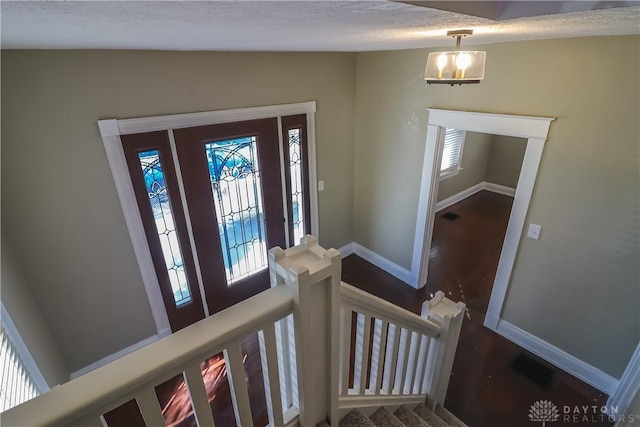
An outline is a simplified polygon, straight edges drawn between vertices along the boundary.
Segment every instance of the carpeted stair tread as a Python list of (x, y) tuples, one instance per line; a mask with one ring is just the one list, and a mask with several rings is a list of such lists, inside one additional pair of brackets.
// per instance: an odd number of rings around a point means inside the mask
[(328, 421), (324, 420), (323, 421), (317, 424), (316, 423), (316, 427), (330, 427), (330, 425), (326, 422)]
[(405, 406), (401, 406), (394, 414), (406, 427), (432, 427), (428, 422), (424, 420), (413, 411)]
[(369, 418), (376, 426), (381, 427), (406, 427), (396, 416), (394, 416), (391, 412), (385, 408), (381, 407), (373, 414)]
[(441, 405), (437, 405), (435, 409), (435, 413), (444, 420), (450, 425), (454, 427), (468, 427), (467, 425), (449, 411)]
[(429, 407), (424, 404), (420, 404), (415, 407), (413, 411), (422, 419), (426, 421), (430, 426), (435, 427), (448, 427), (450, 424), (433, 412)]
[(339, 423), (339, 427), (377, 427), (372, 421), (359, 411), (356, 409), (352, 409)]

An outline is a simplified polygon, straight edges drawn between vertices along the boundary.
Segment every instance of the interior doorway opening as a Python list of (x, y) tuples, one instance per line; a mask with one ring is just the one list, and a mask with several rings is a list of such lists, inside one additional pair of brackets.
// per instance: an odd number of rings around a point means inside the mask
[(412, 266), (412, 273), (417, 276), (417, 283), (420, 288), (427, 283), (429, 259), (431, 250), (436, 211), (437, 199), (440, 182), (440, 167), (442, 159), (447, 128), (512, 137), (524, 138), (527, 142), (513, 203), (485, 318), (484, 325), (493, 330), (497, 329), (507, 292), (534, 187), (537, 174), (550, 124), (555, 118), (533, 117), (435, 109), (429, 109), (429, 118), (415, 236)]
[[(474, 322), (485, 316), (521, 170), (526, 147), (526, 139), (451, 129), (447, 128), (446, 135), (458, 135), (454, 145), (446, 136), (436, 201), (433, 236), (429, 261), (429, 270), (436, 273), (430, 275), (428, 282), (429, 288), (448, 290), (455, 299), (464, 302), (468, 309), (468, 317), (474, 317)], [(448, 141), (451, 147), (449, 151), (458, 155), (446, 157)]]

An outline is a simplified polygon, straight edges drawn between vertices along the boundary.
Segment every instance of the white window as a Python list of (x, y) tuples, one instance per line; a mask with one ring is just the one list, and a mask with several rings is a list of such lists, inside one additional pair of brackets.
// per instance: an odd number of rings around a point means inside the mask
[(37, 396), (49, 389), (17, 331), (7, 312), (2, 304), (2, 323), (0, 330), (0, 413), (5, 411)]
[(446, 128), (441, 167), (441, 178), (447, 176), (451, 176), (457, 173), (461, 170), (461, 161), (464, 142), (465, 132), (460, 130), (454, 129)]

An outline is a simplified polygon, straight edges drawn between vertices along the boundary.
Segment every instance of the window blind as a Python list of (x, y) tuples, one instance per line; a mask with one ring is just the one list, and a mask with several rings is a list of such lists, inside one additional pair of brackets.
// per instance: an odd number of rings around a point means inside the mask
[(463, 131), (460, 130), (447, 128), (445, 134), (443, 153), (441, 165), (441, 172), (447, 172), (455, 170), (459, 167), (460, 159), (462, 148)]
[(2, 369), (0, 383), (0, 412), (7, 410), (39, 395), (40, 393), (37, 386), (20, 357), (13, 343), (3, 326), (0, 330), (0, 365)]

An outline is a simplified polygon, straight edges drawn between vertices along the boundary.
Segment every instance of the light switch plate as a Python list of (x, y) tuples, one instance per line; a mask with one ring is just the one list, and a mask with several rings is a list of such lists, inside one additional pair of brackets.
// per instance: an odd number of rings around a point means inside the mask
[(532, 239), (539, 240), (541, 232), (541, 226), (536, 224), (531, 223), (528, 228), (527, 237), (531, 238)]
[(319, 180), (318, 183), (318, 191), (323, 191), (324, 189), (324, 180)]

